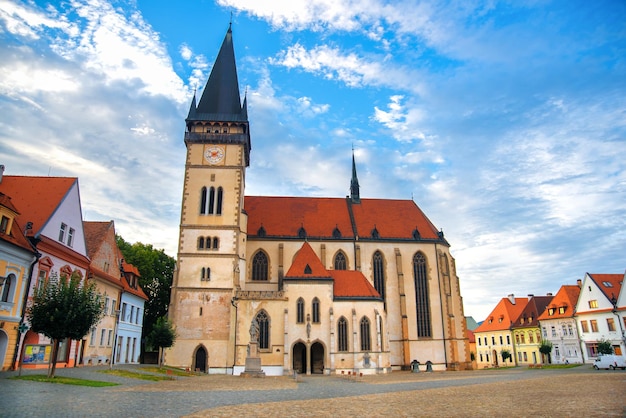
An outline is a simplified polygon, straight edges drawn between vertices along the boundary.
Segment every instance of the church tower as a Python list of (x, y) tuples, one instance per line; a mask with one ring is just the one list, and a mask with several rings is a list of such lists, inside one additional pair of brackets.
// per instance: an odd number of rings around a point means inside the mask
[(232, 30), (229, 26), (208, 80), (198, 103), (194, 94), (187, 118), (184, 139), (187, 150), (179, 238), (177, 268), (173, 283), (169, 313), (177, 332), (176, 344), (167, 354), (168, 363), (186, 365), (194, 370), (207, 371), (208, 364), (225, 370), (233, 366), (233, 354), (228, 348), (234, 338), (235, 311), (231, 301), (240, 282), (240, 272), (245, 272), (245, 240), (247, 217), (243, 211), (246, 168), (249, 164), (251, 148), (246, 98), (241, 103), (232, 36)]

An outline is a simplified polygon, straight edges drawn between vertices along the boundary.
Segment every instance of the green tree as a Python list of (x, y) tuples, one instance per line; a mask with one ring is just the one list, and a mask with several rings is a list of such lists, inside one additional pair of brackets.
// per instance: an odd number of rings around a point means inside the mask
[(551, 353), (553, 346), (552, 342), (551, 342), (548, 340), (542, 340), (540, 345), (539, 347), (539, 351), (543, 354), (545, 355), (549, 355)]
[(126, 262), (133, 265), (138, 269), (141, 276), (139, 282), (140, 285), (148, 297), (148, 300), (145, 305), (143, 329), (143, 335), (145, 339), (152, 331), (158, 319), (167, 315), (170, 299), (170, 294), (174, 270), (176, 262), (175, 259), (165, 254), (164, 250), (157, 250), (152, 245), (140, 243), (131, 244), (127, 242), (121, 237), (117, 236), (116, 238), (118, 246)]
[(598, 344), (598, 353), (601, 354), (613, 354), (614, 351), (611, 342), (607, 340), (601, 340)]
[(176, 338), (176, 334), (171, 323), (167, 317), (159, 317), (157, 321), (148, 337), (149, 343), (153, 347), (158, 347), (159, 351), (159, 366), (162, 366), (163, 360), (163, 349), (168, 348), (173, 346)]
[(83, 283), (80, 276), (74, 272), (70, 278), (63, 276), (59, 279), (57, 273), (53, 272), (48, 280), (40, 287), (35, 290), (32, 305), (28, 308), (27, 317), (34, 332), (41, 333), (52, 340), (51, 366), (48, 373), (48, 377), (54, 377), (59, 344), (65, 339), (78, 340), (83, 338), (93, 326), (97, 324), (102, 317), (103, 311), (102, 295), (97, 292), (95, 283)]
[(504, 362), (505, 362), (512, 357), (510, 351), (507, 349), (503, 349), (501, 350), (501, 354), (503, 361)]

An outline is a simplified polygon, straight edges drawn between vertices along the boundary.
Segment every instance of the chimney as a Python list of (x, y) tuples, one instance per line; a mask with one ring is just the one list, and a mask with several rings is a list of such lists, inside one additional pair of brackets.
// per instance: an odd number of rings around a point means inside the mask
[(553, 296), (553, 293), (552, 292), (548, 292), (547, 295), (547, 296), (551, 296), (549, 297)]
[(0, 184), (2, 181), (3, 175), (5, 168), (5, 166), (4, 165), (0, 165)]
[(509, 301), (513, 304), (515, 305), (516, 303), (515, 299), (514, 294), (509, 294), (508, 297)]
[(534, 296), (534, 294), (529, 294), (527, 295), (529, 299), (532, 299)]
[(577, 286), (580, 288), (582, 288), (582, 281), (583, 280), (579, 279), (577, 281)]

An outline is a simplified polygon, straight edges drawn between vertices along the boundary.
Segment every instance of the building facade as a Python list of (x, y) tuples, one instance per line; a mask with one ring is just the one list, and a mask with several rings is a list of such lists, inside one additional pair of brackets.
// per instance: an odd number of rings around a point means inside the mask
[[(258, 342), (264, 373), (276, 375), (294, 372), (329, 374), (343, 372), (380, 373), (409, 366), (412, 360), (432, 363), (435, 370), (471, 368), (459, 282), (448, 242), (412, 200), (361, 199), (354, 157), (352, 161), (351, 195), (345, 198), (271, 197), (245, 196), (245, 174), (251, 158), (250, 134), (246, 98), (241, 104), (231, 31), (229, 27), (200, 100), (194, 96), (186, 122), (185, 142), (187, 149), (177, 264), (169, 313), (178, 334), (174, 347), (166, 351), (165, 364), (208, 372), (238, 374), (243, 371), (251, 337)], [(250, 333), (250, 326), (260, 323), (260, 333)]]

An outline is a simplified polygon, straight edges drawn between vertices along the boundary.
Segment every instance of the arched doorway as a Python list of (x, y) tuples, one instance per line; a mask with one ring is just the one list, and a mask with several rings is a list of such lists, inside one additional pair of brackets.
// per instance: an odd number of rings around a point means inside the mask
[(311, 374), (324, 374), (324, 346), (319, 342), (315, 342), (311, 347)]
[(292, 353), (292, 366), (293, 370), (297, 372), (302, 374), (306, 373), (306, 346), (302, 342), (298, 342), (293, 346)]
[(498, 360), (497, 351), (495, 350), (494, 349), (492, 353), (494, 361), (494, 365), (497, 366), (499, 365)]
[(194, 357), (194, 370), (199, 372), (206, 373), (207, 371), (207, 351), (203, 346), (199, 346), (196, 350)]

